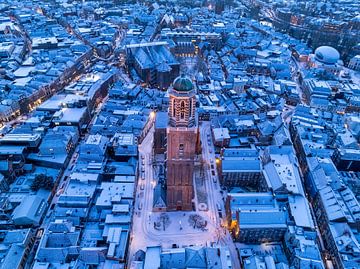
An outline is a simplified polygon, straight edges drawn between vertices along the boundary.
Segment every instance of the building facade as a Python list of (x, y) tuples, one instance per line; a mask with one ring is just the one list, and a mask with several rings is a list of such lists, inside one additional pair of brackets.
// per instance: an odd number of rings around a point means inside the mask
[(190, 79), (183, 75), (175, 79), (173, 86), (169, 91), (170, 100), (169, 115), (169, 125), (167, 129), (167, 152), (166, 175), (167, 193), (166, 198), (168, 211), (173, 211), (177, 210), (188, 211), (193, 210), (192, 201), (194, 193), (193, 183), (194, 160), (196, 153), (196, 147), (198, 139), (198, 131), (195, 107), (196, 101), (194, 87)]

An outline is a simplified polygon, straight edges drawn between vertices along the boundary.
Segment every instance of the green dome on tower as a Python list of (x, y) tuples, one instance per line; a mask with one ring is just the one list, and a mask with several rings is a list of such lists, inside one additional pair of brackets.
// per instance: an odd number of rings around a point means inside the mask
[(183, 92), (191, 91), (193, 88), (193, 84), (190, 78), (183, 74), (182, 75), (176, 78), (173, 83), (173, 87), (176, 91)]

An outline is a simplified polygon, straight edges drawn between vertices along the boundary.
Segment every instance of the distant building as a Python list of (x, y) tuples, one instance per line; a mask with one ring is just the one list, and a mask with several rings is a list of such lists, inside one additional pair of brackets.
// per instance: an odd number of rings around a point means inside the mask
[(18, 133), (10, 133), (0, 138), (0, 145), (14, 145), (18, 146), (21, 145), (26, 146), (30, 148), (36, 148), (39, 146), (41, 139), (41, 135), (37, 133), (36, 134)]
[(60, 196), (56, 205), (66, 208), (84, 208), (88, 209), (88, 207), (94, 196), (99, 175), (98, 174), (82, 173), (72, 173), (70, 176), (69, 183), (64, 191)]
[(79, 255), (79, 248), (78, 244), (80, 239), (80, 230), (74, 227), (72, 223), (65, 220), (58, 220), (49, 224), (39, 244), (35, 259), (38, 262), (45, 262), (58, 264), (61, 263), (67, 263), (71, 261), (75, 261)]
[(35, 195), (27, 195), (24, 199), (15, 209), (13, 213), (12, 219), (13, 219), (15, 225), (23, 227), (28, 227), (37, 226), (41, 224), (43, 218), (47, 208), (47, 205), (45, 200), (39, 196)]
[(230, 142), (230, 138), (229, 131), (227, 128), (213, 128), (212, 131), (213, 136), (214, 140), (214, 144), (215, 146), (224, 147), (228, 147)]
[(232, 269), (231, 259), (228, 247), (189, 247), (183, 248), (163, 249), (159, 246), (155, 246), (153, 247), (147, 247), (145, 255), (144, 265), (143, 269), (163, 268), (161, 269), (182, 268), (193, 268), (216, 269)]
[(18, 269), (25, 268), (26, 263), (28, 260), (29, 255), (34, 242), (34, 235), (31, 229), (23, 229), (17, 230), (7, 231), (0, 245), (0, 268), (3, 269), (9, 269), (7, 268)]
[(134, 134), (128, 133), (116, 133), (110, 141), (109, 146), (108, 148), (111, 155), (114, 159), (114, 160), (121, 161), (128, 161), (130, 158), (138, 156), (138, 151), (136, 138), (135, 138)]
[(308, 268), (321, 269), (325, 269), (319, 249), (317, 243), (317, 235), (315, 231), (306, 231), (299, 227), (293, 226), (289, 226), (284, 238), (285, 252), (286, 252), (290, 262), (291, 268), (297, 269)]
[(349, 68), (354, 70), (356, 71), (360, 71), (360, 55), (357, 55), (352, 58), (351, 59), (348, 65)]
[(233, 235), (236, 240), (246, 243), (258, 243), (270, 241), (281, 241), (283, 238), (287, 229), (287, 212), (279, 205), (272, 193), (229, 193), (226, 202), (226, 211), (228, 226)]
[(79, 159), (84, 161), (91, 162), (96, 162), (100, 163), (104, 160), (106, 152), (107, 142), (108, 144), (108, 138), (99, 134), (95, 134), (97, 135), (89, 135), (85, 143), (84, 143), (80, 146), (79, 155)]
[(151, 43), (132, 44), (126, 46), (126, 50), (128, 61), (129, 67), (134, 67), (137, 73), (142, 80), (146, 83), (157, 86), (163, 89), (167, 88), (171, 83), (179, 74), (180, 64), (172, 54), (169, 49), (166, 42), (153, 42)]
[(356, 235), (356, 230), (353, 231), (346, 223), (342, 222), (336, 222), (329, 224), (329, 230), (327, 230), (326, 237), (324, 233), (322, 235), (324, 239), (326, 248), (330, 252), (330, 257), (336, 268), (342, 269), (355, 268), (359, 268), (359, 262), (358, 257), (360, 254), (360, 245)]
[(209, 44), (209, 47), (216, 49), (220, 49), (222, 42), (221, 36), (219, 33), (209, 32), (201, 32), (185, 30), (185, 29), (170, 31), (164, 29), (161, 33), (161, 38), (166, 39), (164, 40), (170, 39), (174, 41), (176, 45), (175, 49), (178, 56), (192, 55), (196, 55), (201, 49), (200, 44), (204, 42)]
[(76, 126), (79, 130), (80, 131), (85, 132), (86, 127), (90, 120), (90, 115), (89, 111), (87, 107), (77, 108), (78, 107), (74, 108), (64, 108), (60, 110), (55, 112), (53, 116), (52, 121), (55, 126)]
[(319, 100), (320, 99), (325, 100), (327, 101), (330, 96), (332, 91), (330, 86), (329, 85), (326, 81), (320, 81), (313, 79), (305, 79), (304, 82), (304, 93), (306, 98), (309, 103), (315, 99)]
[(341, 68), (339, 64), (340, 59), (340, 55), (338, 51), (334, 48), (329, 46), (321, 46), (316, 49), (314, 54), (312, 54), (308, 57), (310, 58), (309, 63), (310, 67), (315, 68), (323, 69), (324, 70), (335, 75), (339, 74)]
[(274, 256), (270, 255), (263, 256), (253, 255), (244, 260), (244, 269), (267, 269), (278, 268), (287, 269), (289, 268), (287, 264), (283, 263), (275, 263), (275, 261)]
[(269, 187), (278, 195), (283, 194), (296, 194), (303, 195), (304, 191), (302, 187), (301, 179), (298, 167), (298, 163), (295, 154), (294, 149), (290, 146), (269, 146), (265, 151), (264, 157), (263, 159), (264, 175)]
[(215, 4), (215, 13), (217, 14), (221, 14), (224, 10), (225, 4), (225, 0), (217, 0)]
[(360, 150), (356, 149), (349, 149), (344, 148), (340, 149), (336, 149), (333, 154), (332, 159), (334, 163), (338, 170), (343, 171), (349, 171), (360, 172)]
[(255, 149), (224, 149), (221, 159), (221, 170), (220, 168), (221, 181), (225, 186), (234, 187), (236, 186), (241, 187), (250, 187), (265, 190), (267, 189), (265, 181), (262, 172), (262, 167), (261, 162), (259, 156), (259, 152)]
[(36, 164), (49, 167), (58, 168), (64, 168), (68, 163), (68, 156), (73, 149), (74, 145), (73, 146), (72, 136), (69, 129), (68, 133), (57, 133), (59, 134), (53, 133), (49, 133), (43, 138), (41, 143), (39, 147), (39, 152), (30, 154), (28, 158)]

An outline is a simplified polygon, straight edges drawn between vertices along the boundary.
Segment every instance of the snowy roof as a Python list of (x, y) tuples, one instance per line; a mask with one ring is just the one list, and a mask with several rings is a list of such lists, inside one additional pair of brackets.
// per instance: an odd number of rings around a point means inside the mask
[(317, 60), (326, 64), (333, 64), (337, 63), (340, 58), (340, 54), (339, 53), (335, 48), (328, 46), (320, 46), (322, 47), (318, 47), (315, 51), (315, 55), (316, 59)]
[(44, 213), (46, 208), (46, 204), (44, 200), (40, 197), (36, 195), (28, 195), (21, 203), (19, 206), (17, 206), (13, 213), (13, 220), (15, 224), (20, 225), (29, 225), (33, 224), (35, 225), (39, 224), (41, 218)]
[(154, 246), (150, 247), (147, 247), (145, 259), (144, 264), (144, 269), (147, 269), (160, 268), (160, 259), (161, 247), (159, 246)]

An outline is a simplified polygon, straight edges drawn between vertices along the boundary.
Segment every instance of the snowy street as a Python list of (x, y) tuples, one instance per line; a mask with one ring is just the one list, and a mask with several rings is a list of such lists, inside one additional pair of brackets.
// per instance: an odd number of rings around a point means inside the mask
[[(139, 155), (145, 157), (140, 157), (144, 164), (140, 163), (140, 170), (136, 195), (130, 246), (129, 255), (129, 264), (131, 263), (137, 250), (141, 249), (145, 251), (147, 246), (156, 246), (160, 245), (164, 248), (192, 246), (204, 246), (219, 242), (220, 245), (226, 245), (230, 247), (231, 255), (237, 255), (235, 248), (231, 248), (232, 240), (227, 240), (228, 236), (224, 237), (224, 228), (220, 227), (221, 221), (218, 208), (220, 205), (223, 218), (225, 213), (224, 208), (224, 204), (220, 192), (219, 181), (216, 174), (212, 177), (211, 164), (215, 164), (215, 158), (212, 143), (208, 142), (208, 133), (210, 137), (210, 126), (208, 122), (201, 124), (200, 131), (202, 142), (202, 156), (205, 163), (205, 186), (208, 196), (207, 195), (209, 211), (204, 211), (196, 210), (196, 212), (167, 212), (165, 213), (169, 218), (168, 226), (164, 229), (154, 228), (154, 222), (158, 221), (162, 212), (152, 212), (153, 198), (153, 190), (155, 186), (154, 173), (152, 155), (154, 129), (152, 128), (139, 147)], [(194, 228), (189, 222), (189, 216), (195, 214), (199, 215), (207, 224), (205, 229)], [(233, 260), (239, 261), (235, 257)], [(144, 173), (144, 179), (141, 178)], [(215, 173), (217, 169), (213, 169)]]

